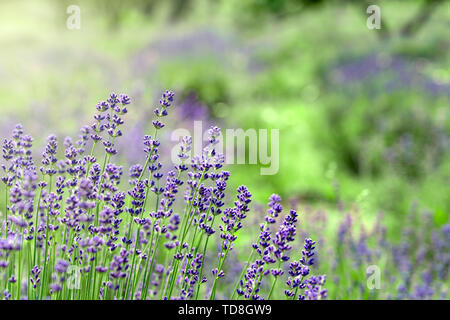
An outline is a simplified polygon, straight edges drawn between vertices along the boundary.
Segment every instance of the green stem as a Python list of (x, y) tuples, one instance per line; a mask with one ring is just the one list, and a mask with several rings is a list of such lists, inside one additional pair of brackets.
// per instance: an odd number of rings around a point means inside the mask
[[(47, 272), (47, 261), (48, 249), (48, 245), (49, 239), (48, 241), (49, 233), (49, 222), (50, 218), (49, 213), (50, 208), (49, 207), (47, 211), (46, 226), (45, 247), (44, 265), (43, 274), (43, 281), (41, 284), (41, 299), (43, 298), (44, 288), (46, 284), (48, 270)], [(50, 175), (49, 182), (49, 195), (52, 191), (52, 175)]]
[(9, 188), (5, 183), (5, 238), (8, 234), (8, 198)]
[[(294, 294), (292, 298), (292, 300), (295, 300), (296, 296), (297, 296), (298, 292), (300, 286), (297, 286)], [(300, 285), (303, 281), (303, 277), (302, 275), (300, 282)]]
[[(198, 300), (199, 291), (200, 291), (201, 282), (203, 274), (203, 268), (205, 261), (205, 255), (206, 251), (210, 236), (207, 235), (207, 239), (206, 239), (203, 251), (202, 258), (202, 263), (199, 275), (198, 284), (196, 293), (195, 300)], [(214, 215), (212, 223), (213, 224), (216, 216)]]
[(39, 210), (40, 202), (42, 195), (43, 188), (41, 187), (36, 206), (35, 217), (35, 225), (34, 244), (34, 251), (33, 264), (33, 268), (36, 264), (37, 250), (37, 238), (38, 226), (38, 222)]
[[(7, 180), (5, 183), (5, 238), (8, 234), (8, 230), (7, 228), (8, 220), (8, 200), (9, 188), (7, 183), (8, 183), (9, 178), (9, 174), (10, 173), (6, 174), (7, 178)], [(9, 169), (7, 168), (9, 167), (8, 162), (10, 161), (6, 160), (6, 167), (5, 171), (6, 173)]]
[[(193, 196), (187, 208), (183, 217), (182, 228), (181, 226), (180, 231), (181, 238), (180, 245), (177, 249), (177, 253), (181, 253), (182, 245), (183, 243), (188, 230), (189, 230), (188, 226), (191, 224), (189, 222), (194, 200), (196, 199), (197, 195), (199, 189), (205, 173), (206, 173), (206, 169), (203, 169), (201, 177), (199, 179), (197, 187), (195, 188)], [(171, 267), (172, 272), (169, 279), (169, 285), (168, 299), (170, 299), (174, 287), (174, 283), (176, 280), (176, 274), (178, 271), (178, 267), (179, 261), (174, 259), (173, 258), (171, 266), (175, 265), (172, 269)], [(183, 227), (183, 223), (186, 221), (185, 225)]]
[[(275, 286), (277, 282), (279, 276), (275, 276), (275, 278), (272, 284), (267, 300), (270, 300), (272, 294)], [(279, 260), (278, 266), (278, 270), (281, 266), (281, 260)]]
[[(255, 250), (256, 249), (252, 248), (251, 252), (245, 266), (242, 271), (238, 280), (234, 288), (234, 290), (230, 300), (233, 300), (234, 298), (241, 281), (243, 278), (251, 261), (252, 261)], [(263, 226), (263, 230), (267, 227), (268, 223), (266, 221)]]
[(253, 259), (253, 255), (255, 251), (255, 249), (253, 248), (248, 258), (245, 266), (242, 271), (238, 280), (234, 288), (233, 294), (232, 295), (230, 299), (231, 300), (233, 300), (237, 291), (238, 288), (240, 284), (240, 282), (244, 276), (246, 272), (251, 260)]
[[(228, 254), (229, 253), (231, 248), (231, 244), (229, 244), (224, 254), (223, 251), (223, 250), (225, 239), (223, 239), (221, 248), (222, 247), (220, 255), (217, 271), (218, 274), (222, 269)], [(217, 274), (214, 280), (213, 285), (211, 292), (211, 296), (210, 294), (209, 300), (211, 300), (215, 299), (215, 294), (217, 282), (219, 278)], [(233, 234), (237, 231), (233, 230)], [(223, 253), (223, 258), (222, 256)]]

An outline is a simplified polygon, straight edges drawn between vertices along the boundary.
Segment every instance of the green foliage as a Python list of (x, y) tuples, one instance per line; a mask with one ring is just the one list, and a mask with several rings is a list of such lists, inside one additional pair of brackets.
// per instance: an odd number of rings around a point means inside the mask
[(204, 59), (191, 59), (186, 63), (186, 59), (175, 61), (171, 61), (167, 63), (163, 63), (158, 67), (159, 73), (159, 77), (166, 86), (177, 88), (183, 91), (184, 95), (179, 99), (181, 100), (191, 93), (195, 93), (199, 100), (211, 108), (220, 103), (230, 103), (230, 98), (231, 84), (230, 77), (223, 67), (218, 66), (218, 61), (206, 58)]

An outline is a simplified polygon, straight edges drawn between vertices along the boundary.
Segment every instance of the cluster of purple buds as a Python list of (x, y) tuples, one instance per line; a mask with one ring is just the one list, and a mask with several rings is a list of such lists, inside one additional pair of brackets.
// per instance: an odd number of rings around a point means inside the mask
[(193, 293), (195, 286), (198, 282), (199, 280), (200, 272), (199, 272), (203, 262), (203, 258), (202, 254), (197, 253), (195, 257), (196, 258), (194, 258), (187, 256), (187, 259), (192, 259), (192, 260), (190, 264), (190, 268), (186, 268), (184, 279), (186, 286), (182, 291), (181, 295), (182, 297), (191, 298), (193, 297)]
[(12, 252), (10, 251), (17, 251), (21, 250), (22, 246), (22, 239), (19, 237), (21, 236), (9, 234), (6, 238), (2, 239), (0, 239), (0, 250)]
[(34, 266), (31, 271), (31, 275), (30, 279), (31, 285), (32, 285), (35, 290), (37, 286), (41, 280), (39, 274), (40, 276), (41, 270), (38, 266)]
[(126, 271), (127, 271), (129, 267), (128, 260), (129, 253), (126, 249), (122, 249), (120, 253), (120, 255), (115, 255), (109, 267), (110, 271), (110, 279), (112, 280), (114, 279), (125, 278), (127, 274)]
[(186, 171), (188, 168), (186, 164), (185, 165), (186, 160), (190, 159), (191, 155), (191, 153), (192, 137), (188, 136), (184, 136), (181, 141), (180, 150), (177, 156), (180, 161), (180, 163), (175, 166), (177, 170), (182, 171)]
[(275, 247), (274, 254), (277, 260), (280, 260), (284, 262), (289, 260), (289, 256), (286, 255), (286, 252), (290, 250), (292, 247), (289, 243), (294, 241), (294, 238), (296, 234), (297, 213), (295, 210), (291, 210), (288, 215), (286, 215), (285, 219), (279, 228), (273, 239), (273, 243)]
[(264, 219), (265, 223), (260, 225), (260, 230), (259, 239), (258, 243), (251, 244), (253, 248), (259, 256), (268, 256), (269, 252), (273, 251), (273, 247), (271, 245), (271, 232), (269, 226), (270, 224), (274, 224), (276, 221), (276, 219), (279, 215), (282, 212), (283, 208), (281, 204), (281, 197), (276, 194), (272, 194), (269, 199), (268, 208), (267, 213)]
[[(90, 135), (95, 144), (101, 140), (105, 148), (105, 152), (110, 155), (116, 155), (117, 151), (114, 146), (114, 139), (123, 135), (119, 127), (124, 124), (124, 120), (120, 117), (128, 112), (126, 105), (130, 104), (130, 98), (124, 94), (119, 95), (112, 93), (106, 101), (102, 101), (97, 104), (96, 108), (99, 113), (94, 116), (96, 122), (90, 126), (94, 132)], [(101, 134), (103, 131), (107, 132), (109, 139), (102, 138)]]
[[(252, 249), (256, 252), (257, 256), (256, 260), (251, 263), (247, 269), (243, 279), (240, 280), (237, 290), (238, 295), (243, 296), (247, 299), (258, 300), (262, 298), (259, 294), (261, 284), (263, 276), (267, 276), (271, 271), (267, 268), (268, 265), (276, 262), (273, 254), (275, 250), (275, 247), (272, 242), (271, 232), (269, 226), (270, 225), (275, 223), (277, 218), (283, 209), (280, 196), (276, 194), (272, 194), (269, 199), (268, 208), (265, 218), (265, 223), (260, 225), (260, 232), (257, 243), (252, 243)], [(272, 274), (276, 276), (282, 273), (277, 269), (273, 269)]]
[(42, 174), (51, 176), (57, 173), (57, 172), (54, 166), (55, 166), (56, 162), (58, 161), (56, 157), (58, 144), (57, 141), (57, 137), (54, 135), (50, 135), (47, 139), (47, 144), (45, 148), (45, 150), (42, 156), (43, 157), (41, 170)]
[(327, 290), (322, 288), (326, 280), (326, 275), (318, 276), (310, 275), (310, 268), (314, 263), (314, 257), (315, 253), (314, 251), (316, 242), (309, 238), (306, 238), (304, 244), (301, 258), (297, 261), (291, 262), (289, 266), (289, 277), (285, 284), (289, 287), (285, 291), (285, 295), (289, 298), (302, 300), (306, 299), (311, 300), (324, 299), (327, 295)]
[(322, 288), (322, 287), (325, 283), (326, 279), (326, 275), (322, 275), (320, 276), (312, 276), (308, 278), (304, 295), (300, 294), (299, 295), (298, 299), (301, 300), (314, 300), (325, 299), (327, 296), (327, 290)]
[[(168, 115), (168, 111), (167, 110), (171, 105), (174, 99), (174, 94), (172, 91), (166, 90), (163, 94), (159, 102), (160, 106), (159, 108), (155, 108), (154, 113), (158, 118), (164, 117)], [(158, 120), (154, 120), (152, 123), (156, 130), (163, 128), (165, 125), (161, 122)]]
[(224, 251), (232, 249), (232, 243), (237, 239), (236, 232), (242, 228), (242, 222), (246, 217), (249, 210), (249, 204), (251, 201), (252, 194), (248, 190), (246, 186), (242, 185), (243, 186), (238, 187), (237, 201), (235, 201), (235, 207), (226, 209), (221, 219), (223, 223), (219, 228), (221, 232), (220, 234), (220, 238), (223, 239), (223, 246), (222, 248)]

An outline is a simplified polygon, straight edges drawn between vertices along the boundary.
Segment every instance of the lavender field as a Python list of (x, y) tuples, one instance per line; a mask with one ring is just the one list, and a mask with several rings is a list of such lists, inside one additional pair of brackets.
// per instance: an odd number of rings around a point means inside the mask
[(379, 29), (373, 12), (352, 1), (187, 1), (84, 1), (29, 0), (0, 2), (0, 135), (3, 151), (0, 166), (0, 300), (448, 300), (450, 260), (450, 117), (449, 2), (432, 0), (375, 2), (382, 13)]

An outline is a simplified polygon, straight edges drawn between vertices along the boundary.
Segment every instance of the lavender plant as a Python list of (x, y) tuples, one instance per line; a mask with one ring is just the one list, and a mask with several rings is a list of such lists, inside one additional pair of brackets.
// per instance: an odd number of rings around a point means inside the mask
[[(179, 162), (171, 167), (164, 178), (159, 150), (159, 133), (165, 126), (164, 119), (172, 108), (175, 93), (165, 90), (154, 113), (153, 134), (142, 137), (145, 159), (129, 168), (129, 179), (124, 178), (124, 168), (112, 162), (119, 151), (117, 147), (131, 100), (127, 95), (111, 94), (108, 99), (97, 104), (93, 123), (81, 129), (78, 141), (67, 137), (61, 146), (56, 136), (49, 136), (39, 166), (32, 155), (32, 138), (25, 134), (22, 125), (17, 125), (10, 139), (5, 139), (3, 145), (2, 181), (4, 188), (4, 206), (1, 210), (0, 253), (0, 288), (4, 299), (139, 299), (215, 299), (222, 278), (227, 276), (227, 258), (235, 245), (250, 209), (252, 195), (245, 185), (238, 187), (235, 203), (226, 206), (226, 190), (230, 172), (223, 170), (224, 157), (215, 150), (222, 132), (216, 127), (210, 127), (208, 143), (200, 154), (190, 157), (192, 138), (184, 137), (178, 154)], [(282, 211), (281, 197), (272, 195), (265, 221), (260, 227), (259, 241), (252, 246), (249, 259), (239, 278), (229, 281), (238, 283), (230, 294), (231, 298), (259, 299), (272, 298), (276, 290), (284, 292), (278, 281), (288, 269), (286, 298), (317, 299), (326, 298), (325, 276), (311, 276), (309, 268), (313, 265), (314, 241), (306, 239), (300, 260), (291, 262), (289, 253), (296, 234), (297, 213), (293, 210), (288, 213), (273, 235), (271, 229)], [(211, 244), (218, 244), (219, 252), (213, 250)]]

